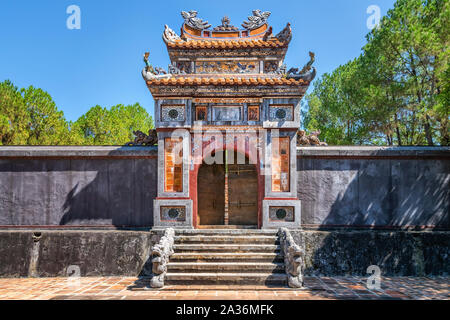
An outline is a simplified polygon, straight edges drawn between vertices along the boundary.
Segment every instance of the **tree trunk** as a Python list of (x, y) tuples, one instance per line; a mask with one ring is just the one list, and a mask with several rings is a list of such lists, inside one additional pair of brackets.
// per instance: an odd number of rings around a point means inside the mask
[(427, 142), (429, 146), (434, 146), (431, 129), (430, 121), (430, 117), (427, 115), (426, 114), (426, 118), (424, 122), (425, 135), (426, 135)]
[(402, 141), (400, 132), (399, 128), (398, 119), (397, 113), (395, 113), (395, 120), (396, 132), (398, 141), (398, 145), (401, 146), (402, 146)]
[(450, 137), (448, 125), (448, 121), (443, 119), (442, 119), (440, 123), (440, 129), (441, 137), (440, 142), (441, 146), (449, 146), (450, 144)]

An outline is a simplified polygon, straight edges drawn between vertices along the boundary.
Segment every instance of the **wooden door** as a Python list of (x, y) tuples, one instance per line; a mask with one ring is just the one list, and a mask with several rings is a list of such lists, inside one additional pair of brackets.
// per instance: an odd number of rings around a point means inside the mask
[(218, 164), (208, 165), (203, 163), (199, 170), (198, 177), (198, 226), (211, 225), (224, 225), (225, 200), (224, 190), (225, 188), (225, 166), (222, 164)]
[(229, 200), (228, 204), (229, 218), (229, 225), (248, 225), (257, 226), (258, 222), (258, 185), (256, 168), (254, 164), (228, 164), (228, 178)]

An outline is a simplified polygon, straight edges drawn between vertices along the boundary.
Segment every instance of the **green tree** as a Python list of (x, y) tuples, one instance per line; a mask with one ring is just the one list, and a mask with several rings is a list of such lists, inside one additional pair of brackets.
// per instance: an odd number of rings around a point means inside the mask
[(29, 134), (29, 129), (30, 118), (22, 96), (19, 89), (12, 84), (9, 80), (0, 83), (0, 145), (26, 145)]
[(41, 89), (30, 86), (29, 88), (20, 90), (30, 119), (30, 121), (28, 129), (29, 131), (27, 142), (28, 145), (65, 145), (69, 136), (69, 132), (68, 125), (65, 119), (62, 111), (59, 111), (55, 103), (49, 94)]
[(118, 105), (114, 106), (109, 110), (98, 105), (92, 108), (84, 115), (77, 120), (72, 126), (72, 132), (74, 136), (81, 136), (84, 140), (84, 144), (89, 145), (122, 145), (134, 139), (133, 131), (138, 130), (146, 132), (154, 127), (152, 118), (143, 107), (137, 103), (133, 105)]
[[(381, 27), (373, 30), (367, 36), (367, 42), (360, 57), (338, 68), (330, 74), (325, 74), (315, 84), (314, 92), (307, 98), (308, 105), (305, 111), (305, 127), (310, 130), (321, 129), (329, 143), (342, 144), (434, 145), (436, 142), (442, 145), (449, 145), (449, 62), (450, 51), (448, 45), (450, 10), (450, 2), (442, 0), (398, 0), (394, 6), (382, 20)], [(318, 111), (316, 98), (320, 100), (321, 111)]]

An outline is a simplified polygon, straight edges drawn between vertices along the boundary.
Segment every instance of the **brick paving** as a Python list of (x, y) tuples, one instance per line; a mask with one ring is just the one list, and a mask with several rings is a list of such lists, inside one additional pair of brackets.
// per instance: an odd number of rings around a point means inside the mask
[(0, 300), (122, 300), (249, 300), (327, 300), (331, 299), (360, 300), (392, 299), (401, 300), (450, 300), (450, 277), (382, 277), (380, 290), (369, 290), (366, 285), (368, 279), (361, 277), (305, 277), (305, 289), (296, 289), (262, 286), (169, 286), (162, 289), (152, 289), (148, 287), (148, 279), (140, 279), (132, 277), (87, 277), (73, 280), (65, 278), (42, 278), (0, 279)]

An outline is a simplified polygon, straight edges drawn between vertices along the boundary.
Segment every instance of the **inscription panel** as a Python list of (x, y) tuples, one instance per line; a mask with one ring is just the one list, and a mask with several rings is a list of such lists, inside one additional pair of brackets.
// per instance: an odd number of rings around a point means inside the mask
[(183, 192), (183, 156), (182, 139), (177, 139), (165, 138), (165, 157), (164, 162), (165, 166), (164, 171), (165, 169), (165, 192)]
[(290, 169), (289, 171), (290, 163), (290, 137), (281, 137), (273, 139), (272, 152), (272, 192), (290, 192)]
[(241, 121), (242, 119), (242, 107), (240, 106), (213, 106), (212, 111), (212, 115), (213, 121)]

